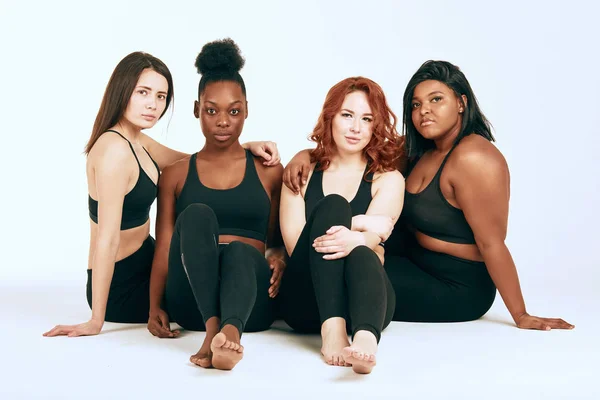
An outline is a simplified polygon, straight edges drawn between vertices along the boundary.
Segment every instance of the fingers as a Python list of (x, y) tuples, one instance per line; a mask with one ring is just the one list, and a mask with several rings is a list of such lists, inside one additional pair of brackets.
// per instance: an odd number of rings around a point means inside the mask
[(347, 255), (348, 254), (344, 251), (339, 251), (333, 254), (327, 254), (323, 256), (323, 259), (328, 260), (334, 260), (346, 257)]
[(295, 194), (300, 194), (301, 190), (301, 183), (303, 182), (301, 174), (302, 174), (303, 168), (302, 166), (292, 166), (290, 169), (291, 178), (291, 182), (293, 187), (292, 191), (293, 190)]
[(301, 181), (303, 186), (307, 183), (310, 166), (309, 164), (305, 164), (307, 165), (303, 165), (301, 171)]
[(558, 318), (543, 318), (544, 321), (547, 326), (551, 329), (573, 329), (574, 325), (570, 324), (562, 319)]
[(279, 164), (280, 158), (276, 143), (274, 142), (268, 141), (264, 142), (261, 157), (267, 161), (262, 164), (269, 166), (273, 166)]
[(75, 327), (71, 326), (57, 325), (49, 331), (44, 333), (43, 336), (50, 337), (69, 334), (68, 333)]
[(328, 235), (332, 235), (340, 231), (346, 227), (343, 226), (333, 226), (326, 231), (326, 232)]

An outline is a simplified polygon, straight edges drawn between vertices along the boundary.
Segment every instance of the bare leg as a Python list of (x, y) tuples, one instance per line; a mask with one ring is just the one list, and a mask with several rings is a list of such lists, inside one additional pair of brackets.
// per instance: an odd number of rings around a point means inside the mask
[(223, 370), (232, 370), (238, 362), (242, 359), (244, 349), (240, 342), (240, 333), (234, 325), (226, 324), (217, 335), (215, 335), (211, 343), (210, 348), (213, 354), (212, 363), (215, 368)]
[(355, 333), (352, 345), (344, 348), (343, 351), (343, 357), (346, 363), (352, 365), (354, 372), (362, 374), (369, 374), (376, 364), (376, 354), (378, 346), (376, 337), (369, 331), (362, 330)]
[(341, 366), (347, 366), (342, 355), (342, 350), (346, 347), (350, 345), (346, 330), (346, 322), (344, 318), (338, 317), (332, 317), (323, 322), (321, 327), (322, 345), (321, 352), (326, 363), (330, 365)]

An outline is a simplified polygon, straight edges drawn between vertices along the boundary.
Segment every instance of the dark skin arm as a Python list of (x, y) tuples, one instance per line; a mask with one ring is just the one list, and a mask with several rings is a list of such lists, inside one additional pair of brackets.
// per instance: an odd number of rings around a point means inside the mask
[(286, 166), (283, 175), (283, 183), (296, 195), (300, 194), (300, 188), (306, 184), (311, 169), (310, 156), (310, 150), (308, 149), (299, 151)]
[(163, 171), (159, 183), (156, 226), (156, 241), (150, 281), (150, 309), (147, 329), (155, 336), (162, 338), (174, 338), (180, 334), (177, 330), (171, 331), (168, 315), (161, 307), (165, 289), (168, 270), (169, 249), (175, 223), (175, 196), (178, 185), (187, 172), (188, 159), (184, 159), (168, 167)]
[(543, 330), (558, 329), (572, 329), (574, 326), (559, 318), (542, 318), (529, 315), (526, 309), (515, 264), (505, 242), (507, 230), (510, 188), (509, 190), (510, 179), (506, 160), (494, 146), (484, 146), (468, 145), (456, 150), (455, 172), (450, 182), (454, 189), (455, 197), (465, 215), (466, 219), (474, 233), (477, 246), (483, 258), (489, 273), (514, 321), (519, 328)]
[(279, 226), (279, 208), (283, 171), (283, 167), (279, 165), (269, 168), (265, 168), (260, 166), (255, 163), (260, 179), (269, 195), (271, 202), (270, 215), (265, 256), (272, 271), (272, 276), (270, 280), (269, 295), (272, 299), (277, 296), (286, 264), (285, 259), (285, 250)]

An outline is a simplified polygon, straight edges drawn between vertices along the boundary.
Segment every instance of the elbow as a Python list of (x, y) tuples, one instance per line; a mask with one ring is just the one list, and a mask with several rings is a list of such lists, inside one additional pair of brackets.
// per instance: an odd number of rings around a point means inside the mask
[(96, 245), (96, 253), (99, 254), (116, 254), (119, 248), (120, 244), (120, 235), (118, 231), (114, 234), (106, 235), (100, 235), (97, 240)]
[(480, 239), (476, 238), (476, 243), (479, 250), (483, 257), (487, 254), (494, 252), (499, 249), (502, 249), (506, 247), (504, 240), (500, 238), (490, 239)]

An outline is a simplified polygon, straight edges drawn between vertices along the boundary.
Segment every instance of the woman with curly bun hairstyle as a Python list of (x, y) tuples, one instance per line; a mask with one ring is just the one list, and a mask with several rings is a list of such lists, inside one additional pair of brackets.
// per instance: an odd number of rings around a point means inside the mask
[(201, 150), (165, 169), (159, 185), (156, 252), (153, 263), (150, 290), (150, 314), (147, 327), (154, 336), (171, 338), (179, 333), (170, 329), (169, 316), (185, 329), (206, 331), (204, 342), (198, 352), (189, 359), (200, 367), (230, 370), (243, 358), (243, 348), (240, 341), (243, 332), (254, 332), (268, 329), (274, 320), (273, 299), (277, 294), (284, 265), (284, 252), (278, 227), (278, 215), (283, 166), (268, 167), (241, 146), (239, 139), (249, 112), (244, 81), (239, 72), (244, 64), (239, 48), (230, 38), (207, 43), (202, 49), (194, 64), (202, 76), (198, 87), (198, 100), (194, 102), (194, 116), (200, 120), (200, 126), (206, 140)]
[[(320, 117), (310, 137), (318, 146), (311, 153), (311, 166), (307, 184), (297, 197), (287, 186), (282, 188), (281, 209), (281, 230), (290, 259), (282, 285), (280, 297), (282, 315), (287, 324), (297, 331), (322, 333), (322, 355), (329, 365), (351, 366), (358, 373), (370, 373), (376, 361), (375, 356), (382, 331), (391, 321), (395, 305), (394, 292), (382, 266), (382, 242), (386, 240), (401, 211), (404, 183), (402, 175), (396, 170), (401, 144), (396, 128), (396, 118), (389, 108), (381, 87), (371, 80), (363, 77), (346, 78), (333, 86), (327, 94)], [(352, 334), (352, 345), (348, 339), (347, 332)]]

